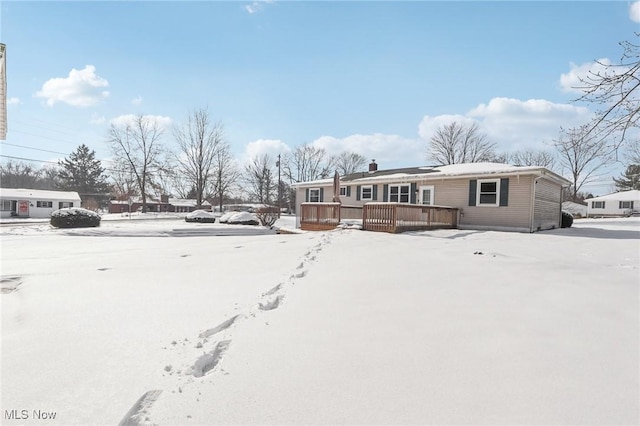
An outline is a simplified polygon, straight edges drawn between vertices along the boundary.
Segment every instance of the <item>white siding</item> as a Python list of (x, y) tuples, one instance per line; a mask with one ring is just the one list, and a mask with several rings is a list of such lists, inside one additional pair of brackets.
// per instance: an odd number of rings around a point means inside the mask
[(533, 231), (549, 229), (560, 227), (561, 215), (561, 203), (562, 191), (560, 186), (546, 179), (538, 179), (535, 183), (535, 195), (534, 208)]

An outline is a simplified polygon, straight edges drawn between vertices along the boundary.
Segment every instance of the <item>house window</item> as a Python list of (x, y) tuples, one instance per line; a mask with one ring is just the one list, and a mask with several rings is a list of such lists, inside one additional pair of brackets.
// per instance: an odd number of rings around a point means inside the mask
[(433, 205), (434, 203), (434, 186), (420, 186), (420, 203), (423, 205)]
[(498, 206), (499, 204), (499, 193), (500, 179), (495, 179), (493, 180), (478, 180), (477, 191), (477, 205)]
[(340, 187), (339, 194), (341, 196), (347, 196), (347, 188), (345, 186), (341, 186), (343, 187)]
[(619, 208), (622, 209), (633, 209), (634, 207), (634, 202), (632, 201), (620, 201), (619, 204)]
[(59, 202), (59, 208), (68, 208), (73, 207), (73, 202)]
[(369, 185), (367, 186), (362, 186), (361, 189), (361, 200), (372, 200), (373, 196), (373, 186)]
[(9, 200), (2, 200), (1, 210), (4, 211), (11, 211), (11, 201)]
[(404, 185), (389, 185), (389, 202), (408, 203), (410, 202), (410, 184)]
[(314, 188), (309, 190), (309, 202), (320, 202), (320, 189), (318, 188)]
[(597, 209), (604, 209), (605, 207), (605, 201), (593, 201), (592, 204), (592, 208)]
[(53, 202), (51, 201), (37, 201), (36, 206), (36, 207), (41, 208), (52, 208), (53, 206)]

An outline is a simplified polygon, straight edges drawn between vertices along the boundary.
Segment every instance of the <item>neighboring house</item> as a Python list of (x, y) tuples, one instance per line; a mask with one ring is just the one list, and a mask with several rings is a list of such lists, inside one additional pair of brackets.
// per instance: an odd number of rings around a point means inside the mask
[(634, 213), (640, 213), (640, 190), (629, 190), (606, 195), (585, 200), (587, 203), (587, 217), (602, 217), (627, 216)]
[[(160, 212), (187, 213), (196, 210), (197, 204), (196, 199), (190, 199), (170, 198), (167, 196), (162, 196), (158, 199), (148, 196), (146, 204), (149, 212)], [(130, 201), (126, 200), (110, 200), (109, 213), (118, 213), (135, 212), (142, 208), (142, 198), (136, 198), (131, 200), (131, 207), (129, 208)], [(200, 208), (206, 210), (211, 210), (211, 204), (205, 200)]]
[[(454, 207), (459, 209), (458, 227), (462, 229), (482, 229), (530, 232), (561, 227), (562, 188), (570, 185), (569, 181), (543, 167), (531, 166), (517, 166), (494, 163), (475, 163), (428, 167), (417, 167), (387, 170), (378, 170), (375, 161), (369, 165), (369, 171), (340, 177), (340, 200), (343, 206), (361, 206), (369, 202), (387, 202)], [(318, 181), (293, 184), (296, 189), (297, 213), (302, 202), (332, 202), (334, 196), (333, 179), (323, 179)]]
[(49, 218), (52, 212), (60, 208), (77, 207), (81, 207), (81, 200), (77, 192), (27, 189), (4, 188), (0, 188), (0, 202), (1, 206), (0, 217), (3, 218), (15, 217), (26, 218)]
[(576, 203), (571, 201), (566, 201), (562, 203), (562, 207), (563, 211), (567, 211), (575, 218), (583, 218), (587, 216), (587, 205), (585, 204)]

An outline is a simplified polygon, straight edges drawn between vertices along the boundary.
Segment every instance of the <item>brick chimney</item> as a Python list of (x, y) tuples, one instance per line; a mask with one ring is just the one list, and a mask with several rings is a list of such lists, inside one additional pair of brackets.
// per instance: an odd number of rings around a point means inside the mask
[(369, 172), (372, 172), (377, 171), (378, 167), (377, 166), (377, 162), (376, 164), (375, 159), (373, 159), (371, 163), (369, 165)]

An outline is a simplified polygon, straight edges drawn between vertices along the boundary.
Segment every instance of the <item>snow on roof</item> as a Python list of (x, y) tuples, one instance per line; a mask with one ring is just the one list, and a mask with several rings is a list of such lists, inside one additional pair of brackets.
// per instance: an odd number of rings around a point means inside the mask
[(80, 196), (77, 192), (69, 191), (38, 190), (36, 189), (12, 188), (0, 188), (0, 197), (5, 198), (37, 198), (47, 200), (80, 200)]
[(610, 194), (598, 197), (591, 198), (584, 201), (614, 200), (619, 201), (640, 201), (640, 190), (630, 190), (628, 191), (623, 191)]
[(498, 173), (518, 172), (538, 170), (543, 167), (537, 166), (518, 166), (500, 163), (466, 163), (464, 164), (455, 164), (435, 167), (433, 169), (445, 175), (485, 174)]
[[(363, 172), (360, 177), (350, 175), (343, 182), (403, 181), (410, 180), (448, 177), (465, 176), (472, 176), (496, 174), (527, 173), (543, 172), (551, 178), (568, 185), (571, 182), (541, 166), (521, 166), (498, 163), (466, 163), (464, 164), (458, 164), (439, 166), (435, 166), (415, 167), (388, 171), (382, 170), (371, 172)], [(323, 179), (310, 182), (303, 182), (291, 185), (295, 187), (306, 187), (315, 185), (322, 186), (333, 183), (333, 179)]]

